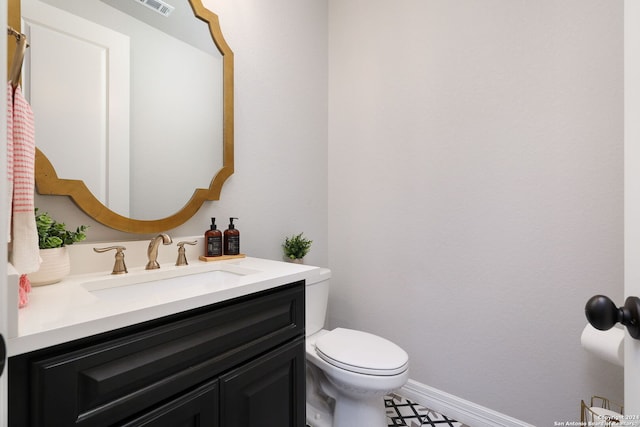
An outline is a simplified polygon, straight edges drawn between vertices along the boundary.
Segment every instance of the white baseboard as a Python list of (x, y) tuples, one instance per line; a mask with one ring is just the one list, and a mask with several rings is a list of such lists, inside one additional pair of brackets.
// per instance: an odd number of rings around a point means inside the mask
[(460, 398), (426, 385), (410, 379), (397, 393), (402, 396), (421, 405), (461, 422), (472, 427), (536, 427), (532, 425)]

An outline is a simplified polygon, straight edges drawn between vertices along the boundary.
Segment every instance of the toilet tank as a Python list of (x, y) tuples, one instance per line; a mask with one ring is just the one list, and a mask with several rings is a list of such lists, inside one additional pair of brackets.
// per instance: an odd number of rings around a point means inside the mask
[(306, 280), (305, 299), (305, 335), (309, 336), (321, 330), (324, 326), (327, 308), (331, 270), (326, 268), (321, 268), (317, 274)]

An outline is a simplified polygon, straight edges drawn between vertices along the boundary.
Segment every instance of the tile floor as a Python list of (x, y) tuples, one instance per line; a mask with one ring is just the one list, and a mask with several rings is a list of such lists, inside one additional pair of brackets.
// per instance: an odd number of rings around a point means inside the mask
[(432, 427), (469, 427), (462, 423), (431, 410), (409, 400), (397, 394), (392, 394), (385, 397), (385, 402), (388, 424), (389, 427), (405, 426), (410, 427), (421, 427), (425, 426)]
[(469, 426), (440, 414), (411, 401), (397, 394), (390, 394), (384, 398), (387, 416), (387, 423), (389, 427), (469, 427)]

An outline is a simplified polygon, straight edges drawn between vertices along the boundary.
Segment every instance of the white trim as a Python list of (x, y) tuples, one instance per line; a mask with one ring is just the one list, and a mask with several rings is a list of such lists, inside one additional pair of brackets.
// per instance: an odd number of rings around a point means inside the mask
[(467, 425), (475, 427), (535, 427), (532, 425), (487, 408), (468, 401), (418, 382), (410, 379), (397, 393), (402, 396), (421, 405), (461, 422)]
[[(640, 264), (638, 260), (640, 256), (640, 222), (637, 217), (640, 213), (640, 127), (640, 84), (637, 77), (640, 72), (640, 29), (638, 25), (640, 18), (640, 3), (635, 0), (625, 0), (624, 5), (624, 219), (624, 239), (625, 243), (624, 256), (624, 263), (625, 297), (640, 294)], [(625, 333), (624, 352), (624, 398), (625, 414), (640, 414), (640, 341), (633, 339)], [(618, 305), (622, 305), (622, 301), (617, 301)]]

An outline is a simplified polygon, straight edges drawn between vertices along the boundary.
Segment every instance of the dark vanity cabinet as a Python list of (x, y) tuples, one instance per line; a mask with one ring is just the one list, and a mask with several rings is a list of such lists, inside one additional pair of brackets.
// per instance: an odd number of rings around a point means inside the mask
[(102, 426), (303, 427), (305, 420), (304, 281), (266, 291), (52, 347), (9, 358), (9, 412), (10, 426), (23, 427), (67, 426), (98, 427)]

